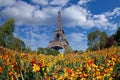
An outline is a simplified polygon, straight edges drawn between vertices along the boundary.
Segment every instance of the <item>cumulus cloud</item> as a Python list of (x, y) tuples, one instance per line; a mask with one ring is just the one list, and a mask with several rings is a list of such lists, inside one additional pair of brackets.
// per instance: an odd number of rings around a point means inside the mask
[[(94, 15), (87, 9), (83, 7), (79, 6), (85, 4), (91, 0), (81, 0), (77, 3), (80, 5), (73, 5), (66, 7), (62, 9), (63, 4), (64, 5), (65, 5), (70, 1), (68, 0), (54, 0), (50, 2), (50, 4), (54, 4), (61, 5), (61, 6), (57, 7), (48, 6), (41, 9), (38, 8), (34, 5), (29, 4), (23, 1), (16, 1), (16, 3), (17, 4), (12, 5), (13, 2), (15, 2), (14, 0), (12, 0), (12, 2), (8, 4), (12, 4), (10, 8), (9, 6), (2, 10), (1, 9), (0, 16), (3, 18), (11, 18), (11, 17), (15, 18), (17, 26), (18, 25), (26, 25), (37, 26), (35, 25), (51, 26), (56, 25), (57, 18), (57, 14), (58, 10), (61, 10), (62, 14), (63, 25), (70, 27), (74, 27), (79, 26), (85, 29), (87, 29), (95, 27), (102, 29), (106, 29), (110, 27), (115, 27), (118, 25), (116, 24), (115, 24), (109, 20), (110, 17), (114, 18), (115, 16), (119, 16), (120, 14), (120, 9), (119, 7), (114, 9), (112, 12), (105, 12), (100, 14)], [(46, 0), (31, 0), (35, 2), (40, 2), (41, 4), (48, 3), (48, 1)], [(3, 3), (3, 0), (2, 1)]]
[(27, 26), (23, 27), (19, 26), (20, 27), (15, 27), (15, 31), (14, 34), (17, 38), (19, 35), (19, 38), (25, 42), (27, 46), (28, 46), (35, 50), (36, 49), (39, 47), (47, 47), (48, 45), (48, 43), (53, 35), (50, 35), (50, 31), (52, 31), (47, 27), (36, 27), (38, 26), (35, 27), (31, 26)]
[(107, 17), (103, 14), (99, 14), (101, 15), (94, 15), (93, 18), (95, 26), (99, 27), (98, 28), (106, 30), (106, 29), (110, 29), (112, 27), (116, 27), (117, 25), (116, 24), (112, 24), (108, 19), (109, 18), (105, 18)]
[(50, 2), (51, 5), (55, 5), (64, 6), (70, 1), (68, 0), (52, 0), (54, 1)]
[(0, 17), (4, 18), (2, 19), (14, 18), (16, 22), (17, 25), (21, 25), (34, 26), (39, 25), (48, 26), (55, 25), (55, 22), (57, 18), (57, 13), (59, 9), (60, 11), (61, 7), (54, 7), (54, 8), (50, 6), (47, 7), (42, 9), (42, 10), (39, 9), (35, 6), (27, 3), (23, 1), (17, 1), (15, 5), (14, 3), (14, 5), (10, 7), (6, 7), (5, 9), (1, 10), (0, 15)]
[(35, 50), (36, 49), (39, 47), (44, 47), (45, 49), (48, 45), (48, 40), (49, 42), (48, 35), (43, 33), (42, 34), (38, 34), (34, 32), (30, 32), (33, 34), (29, 37), (31, 38), (21, 38), (26, 44), (28, 46)]
[(17, 1), (19, 2), (15, 2), (17, 3), (11, 7), (8, 7), (3, 10), (0, 12), (1, 16), (1, 17), (6, 18), (15, 18), (16, 22), (18, 25), (23, 24), (27, 24), (32, 23), (33, 19), (32, 21), (33, 18), (32, 17), (33, 10), (34, 11), (37, 9), (32, 5), (28, 4), (22, 1)]
[(85, 4), (91, 1), (92, 0), (79, 0), (78, 4), (81, 5), (87, 5)]
[(73, 49), (76, 49), (81, 50), (79, 49), (85, 50), (87, 47), (87, 38), (86, 34), (74, 32), (65, 36), (67, 37), (69, 44), (70, 42), (70, 45), (74, 46)]
[(57, 13), (59, 9), (60, 11), (60, 7), (54, 7), (54, 8), (50, 6), (41, 10), (36, 10), (34, 13), (34, 22), (35, 20), (36, 24), (46, 26), (52, 26), (56, 24), (57, 22), (56, 23), (57, 19)]
[(0, 0), (0, 7), (3, 7), (10, 6), (16, 3), (16, 0), (8, 0), (10, 1), (6, 0)]
[(48, 0), (32, 0), (32, 2), (37, 4), (44, 5), (48, 5)]
[(120, 16), (120, 7), (116, 7), (113, 11), (109, 12), (102, 13), (105, 15), (105, 16), (109, 18), (109, 16), (111, 20), (112, 19), (115, 17)]
[(71, 26), (75, 26), (80, 25), (80, 26), (84, 25), (87, 20), (87, 15), (88, 17), (89, 13), (87, 10), (80, 7), (76, 5), (73, 5), (69, 7), (64, 9), (63, 12), (63, 17), (65, 18), (64, 21), (66, 19), (67, 22), (65, 24), (69, 26), (70, 25)]
[[(114, 12), (108, 12), (95, 15), (93, 15), (90, 11), (85, 8), (81, 7), (77, 5), (73, 5), (69, 7), (68, 7), (63, 10), (63, 19), (64, 17), (63, 21), (66, 26), (70, 27), (74, 27), (79, 26), (85, 29), (89, 29), (95, 27), (99, 28), (100, 29), (106, 30), (108, 29), (113, 31), (113, 30), (117, 29), (117, 27), (118, 25), (110, 21), (109, 18), (109, 17), (113, 16), (112, 17), (118, 16), (120, 15), (119, 8), (116, 8), (112, 11)], [(114, 29), (110, 29), (112, 28), (114, 27)]]
[(79, 42), (87, 39), (85, 34), (79, 33), (73, 32), (75, 33), (68, 34), (67, 37), (70, 38), (71, 41), (74, 42)]

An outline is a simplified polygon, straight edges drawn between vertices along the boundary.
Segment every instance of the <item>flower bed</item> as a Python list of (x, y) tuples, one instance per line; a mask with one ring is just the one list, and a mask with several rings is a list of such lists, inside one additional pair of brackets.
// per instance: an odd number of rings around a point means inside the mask
[(47, 55), (32, 53), (26, 54), (21, 52), (21, 53), (16, 52), (6, 49), (0, 48), (0, 78), (3, 80), (119, 80), (120, 78), (120, 48), (117, 48), (113, 47), (111, 48), (99, 51), (89, 52), (85, 52), (81, 54), (75, 53), (74, 55), (73, 53), (62, 55), (64, 54), (60, 54), (56, 56)]

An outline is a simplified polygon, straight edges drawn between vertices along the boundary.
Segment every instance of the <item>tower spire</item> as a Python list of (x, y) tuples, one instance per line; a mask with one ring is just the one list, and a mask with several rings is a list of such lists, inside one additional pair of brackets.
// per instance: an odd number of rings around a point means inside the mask
[(62, 12), (58, 11), (58, 17), (57, 26), (56, 30), (62, 30), (62, 26), (61, 17), (61, 13)]

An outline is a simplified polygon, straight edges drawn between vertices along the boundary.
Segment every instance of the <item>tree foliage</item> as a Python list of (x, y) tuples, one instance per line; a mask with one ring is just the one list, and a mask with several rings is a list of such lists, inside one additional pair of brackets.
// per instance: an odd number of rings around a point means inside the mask
[(106, 48), (110, 47), (114, 45), (114, 38), (115, 37), (111, 36), (107, 38), (106, 41)]
[(71, 47), (69, 46), (70, 47), (66, 47), (64, 51), (65, 54), (69, 53), (73, 53), (73, 51)]
[(106, 43), (107, 35), (105, 32), (101, 32), (98, 30), (96, 30), (88, 34), (87, 39), (88, 37), (88, 45), (90, 50), (93, 50), (102, 49), (106, 47)]
[(114, 38), (115, 42), (116, 42), (116, 46), (120, 46), (120, 26), (114, 35), (113, 34)]
[(107, 48), (113, 46), (120, 46), (120, 26), (115, 33), (108, 37), (107, 38), (107, 34), (105, 32), (101, 32), (97, 30), (92, 32), (88, 34), (87, 39), (88, 37), (88, 49), (86, 50), (97, 50), (98, 48), (101, 49)]
[(106, 48), (106, 46), (107, 34), (105, 32), (101, 32), (100, 35), (100, 41), (99, 45), (100, 49), (102, 49)]
[(10, 18), (12, 19), (10, 19), (4, 23), (1, 27), (2, 31), (6, 34), (4, 35), (9, 35), (13, 34), (14, 30), (14, 19)]
[(12, 19), (7, 20), (0, 28), (0, 46), (1, 46), (12, 49), (24, 49), (25, 47), (25, 45), (23, 41), (18, 38), (14, 37), (13, 33), (14, 31), (14, 26), (15, 28), (14, 23), (14, 19), (10, 18)]
[(56, 50), (54, 50), (47, 48), (41, 48), (41, 47), (37, 49), (37, 53), (48, 55), (53, 55), (54, 56), (59, 54), (60, 52)]

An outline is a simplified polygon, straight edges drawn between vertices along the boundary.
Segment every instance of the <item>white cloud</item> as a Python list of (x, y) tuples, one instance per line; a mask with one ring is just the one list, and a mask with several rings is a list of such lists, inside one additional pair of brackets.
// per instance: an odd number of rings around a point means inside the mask
[(33, 49), (37, 49), (38, 47), (42, 47), (46, 48), (48, 45), (49, 38), (48, 40), (48, 35), (47, 35), (43, 33), (39, 34), (32, 32), (30, 33), (32, 34), (30, 37), (26, 38), (22, 38), (22, 39), (26, 44), (28, 46), (32, 48)]
[[(112, 31), (116, 30), (118, 25), (115, 23), (111, 23), (113, 22), (109, 21), (109, 17), (108, 19), (107, 16), (104, 14), (100, 14), (98, 15), (93, 15), (93, 18), (95, 26), (99, 28), (100, 29), (106, 30), (110, 30)], [(115, 28), (113, 28), (113, 27), (114, 27)], [(112, 29), (111, 29), (111, 28), (112, 28)]]
[(70, 46), (71, 44), (73, 49), (81, 50), (85, 50), (87, 47), (87, 36), (85, 34), (81, 33), (74, 32), (65, 36), (67, 37), (69, 44), (70, 42)]
[(10, 6), (16, 3), (16, 0), (8, 0), (10, 1), (6, 0), (0, 0), (0, 7), (3, 7)]
[(120, 7), (116, 7), (112, 12), (107, 12), (103, 13), (105, 16), (109, 18), (110, 16), (110, 19), (114, 18), (118, 16), (120, 16)]
[(48, 5), (48, 0), (32, 0), (32, 2), (37, 4), (44, 5)]
[(57, 18), (57, 13), (59, 9), (60, 11), (61, 7), (53, 7), (49, 6), (45, 8), (44, 8), (41, 10), (39, 10), (36, 6), (28, 4), (28, 3), (21, 1), (17, 1), (16, 4), (11, 7), (8, 7), (2, 10), (1, 10), (0, 14), (1, 14), (0, 16), (5, 19), (10, 18), (11, 18), (11, 17), (15, 19), (17, 25), (26, 25), (31, 26), (29, 25), (33, 26), (40, 25), (47, 26), (45, 25), (49, 26), (57, 24), (55, 23)]
[[(94, 15), (88, 10), (85, 8), (81, 7), (77, 5), (73, 5), (69, 7), (68, 7), (63, 10), (63, 16), (64, 20), (63, 18), (64, 25), (70, 27), (74, 27), (79, 26), (85, 29), (87, 29), (91, 28), (96, 27), (100, 29), (106, 30), (108, 29), (114, 31), (116, 28), (117, 30), (117, 24), (110, 21), (109, 18), (110, 16), (107, 15), (108, 13), (108, 12), (100, 14)], [(115, 14), (118, 15), (119, 15), (119, 8), (117, 8), (113, 10), (114, 11), (108, 14), (110, 15), (112, 15), (114, 18)], [(112, 28), (114, 27), (114, 29), (110, 29)]]
[[(19, 28), (21, 27), (15, 27), (15, 31), (14, 34), (15, 36), (19, 36), (21, 40), (23, 40), (26, 44), (28, 46), (35, 50), (36, 49), (39, 47), (47, 47), (48, 45), (49, 40), (50, 40), (52, 35), (48, 35), (51, 34), (47, 31), (49, 31), (49, 28), (47, 27), (38, 27), (30, 26), (27, 26), (23, 27)], [(21, 35), (23, 36), (20, 36)]]
[(31, 24), (33, 20), (31, 19), (33, 19), (32, 16), (33, 12), (37, 9), (35, 7), (22, 1), (20, 1), (16, 2), (16, 4), (14, 6), (5, 8), (5, 9), (0, 12), (1, 16), (1, 17), (6, 18), (15, 18), (16, 22), (18, 25), (25, 24)]
[(54, 7), (54, 8), (50, 6), (48, 7), (47, 7), (41, 10), (36, 11), (35, 10), (34, 19), (38, 21), (38, 23), (36, 24), (47, 26), (51, 26), (56, 25), (57, 21), (57, 16), (58, 10), (62, 9), (59, 7)]
[(81, 0), (77, 3), (80, 5), (85, 5), (92, 0)]
[[(12, 3), (10, 8), (9, 6), (2, 10), (1, 9), (0, 16), (3, 18), (8, 18), (12, 17), (15, 18), (17, 26), (18, 25), (27, 25), (36, 26), (36, 25), (51, 26), (56, 25), (57, 21), (57, 13), (59, 9), (60, 11), (62, 7), (55, 7), (49, 6), (45, 7), (40, 10), (39, 9), (39, 8), (34, 5), (29, 4), (23, 1), (16, 1), (16, 4), (12, 5)], [(112, 12), (105, 12), (101, 14), (93, 15), (90, 11), (85, 8), (82, 7), (78, 5), (71, 5), (71, 6), (64, 8), (63, 8), (61, 12), (62, 16), (62, 21), (64, 26), (73, 27), (79, 26), (85, 29), (87, 29), (91, 28), (96, 27), (100, 29), (105, 29), (105, 30), (114, 26), (115, 27), (118, 25), (114, 23), (109, 20), (110, 17), (114, 18), (114, 16), (119, 16), (120, 14), (120, 9), (119, 7), (114, 9)], [(66, 5), (69, 0), (59, 0), (58, 3), (57, 2), (57, 0), (53, 0), (50, 4), (56, 3), (57, 4), (59, 3), (61, 6)], [(91, 0), (81, 0), (77, 3), (81, 4), (85, 4)], [(44, 1), (44, 0), (40, 0), (40, 1)], [(47, 2), (49, 1), (45, 0)], [(39, 2), (39, 0), (37, 1)]]
[(71, 38), (69, 39), (73, 42), (79, 42), (83, 40), (86, 40), (86, 35), (81, 33), (74, 33), (76, 32), (69, 34), (66, 36), (69, 38)]
[(96, 26), (100, 28), (104, 28), (110, 26), (111, 25), (105, 15), (101, 14), (102, 15), (95, 15), (94, 14), (93, 19), (95, 23), (94, 22), (95, 26)]
[(38, 20), (39, 22), (41, 19), (41, 23), (44, 19), (45, 21), (49, 16), (45, 13), (42, 11), (38, 10), (34, 12), (34, 18)]
[(76, 5), (73, 5), (69, 7), (64, 9), (63, 12), (63, 17), (66, 19), (63, 19), (67, 21), (65, 24), (69, 26), (76, 26), (80, 25), (80, 26), (84, 25), (87, 20), (87, 15), (88, 17), (89, 13), (87, 10), (80, 7)]
[(51, 5), (55, 5), (64, 6), (70, 1), (68, 0), (52, 0), (54, 1), (50, 2)]

